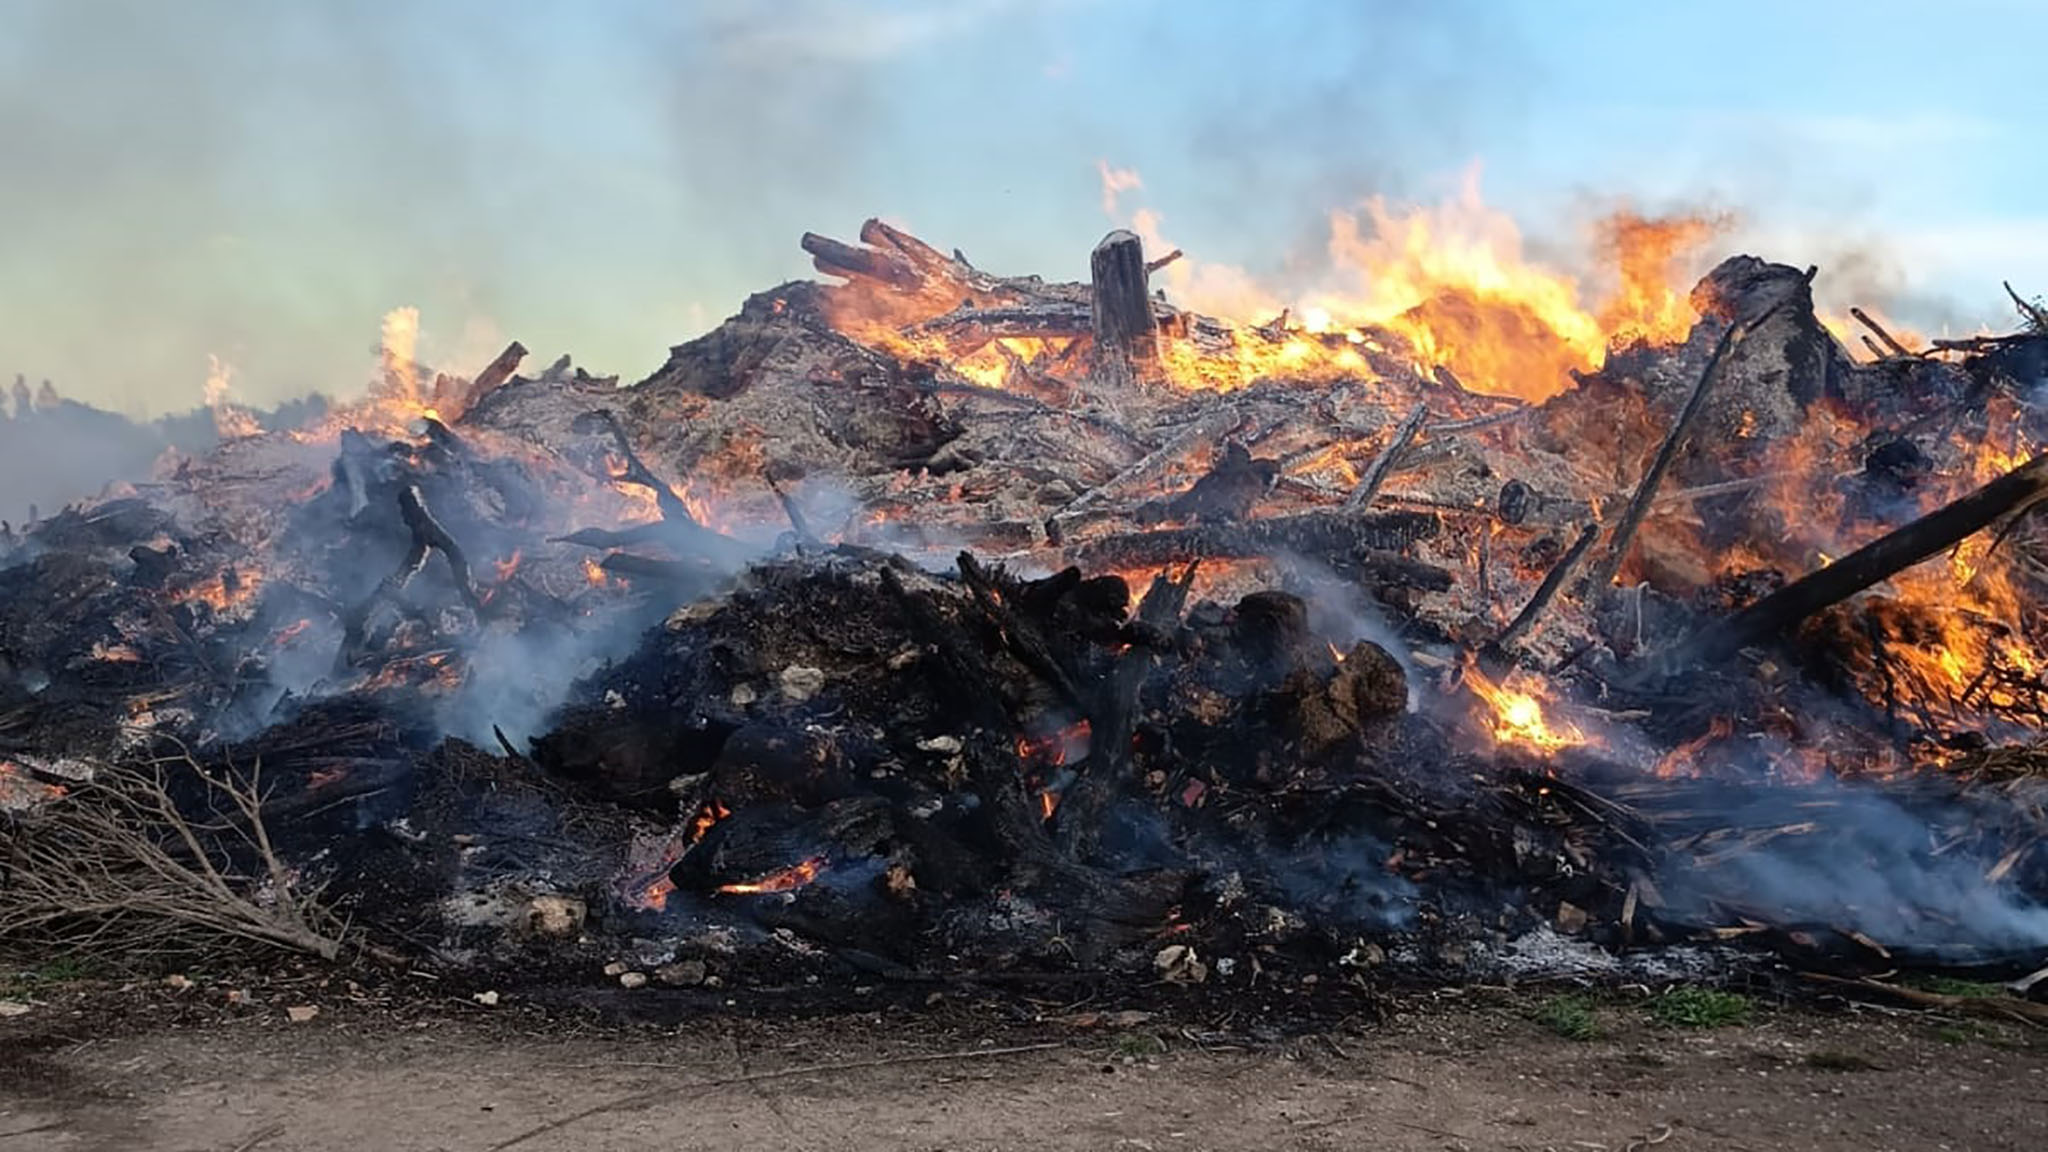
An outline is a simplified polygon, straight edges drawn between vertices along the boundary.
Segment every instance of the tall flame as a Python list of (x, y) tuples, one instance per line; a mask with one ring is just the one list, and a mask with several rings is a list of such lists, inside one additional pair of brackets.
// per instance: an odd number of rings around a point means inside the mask
[[(1610, 346), (1638, 339), (1682, 340), (1695, 318), (1683, 277), (1688, 259), (1726, 224), (1721, 218), (1688, 215), (1654, 219), (1623, 209), (1595, 227), (1596, 274), (1614, 285), (1597, 305), (1589, 305), (1579, 278), (1535, 263), (1525, 255), (1521, 234), (1509, 217), (1483, 203), (1475, 169), (1455, 197), (1439, 205), (1401, 207), (1375, 196), (1355, 210), (1331, 213), (1326, 251), (1330, 271), (1318, 288), (1304, 295), (1278, 291), (1239, 268), (1182, 258), (1159, 273), (1177, 303), (1242, 324), (1256, 324), (1288, 309), (1308, 334), (1343, 333), (1354, 343), (1375, 328), (1402, 336), (1425, 367), (1446, 367), (1474, 390), (1540, 402), (1568, 387), (1572, 372), (1598, 368)], [(1298, 340), (1251, 352), (1245, 380), (1219, 380), (1214, 372), (1181, 374), (1183, 385), (1233, 388), (1267, 372), (1359, 374), (1365, 361), (1347, 342)], [(1129, 222), (1153, 252), (1171, 249), (1156, 211), (1139, 208)], [(1114, 208), (1119, 193), (1142, 186), (1134, 174), (1102, 166), (1104, 206)]]

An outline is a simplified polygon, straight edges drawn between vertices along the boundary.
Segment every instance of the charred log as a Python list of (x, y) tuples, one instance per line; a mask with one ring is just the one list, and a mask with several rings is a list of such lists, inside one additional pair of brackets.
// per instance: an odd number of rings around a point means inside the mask
[(1157, 327), (1147, 285), (1148, 272), (1139, 236), (1124, 229), (1111, 232), (1097, 245), (1091, 256), (1091, 323), (1097, 375), (1111, 384), (1126, 384), (1148, 378), (1154, 372), (1159, 358)]

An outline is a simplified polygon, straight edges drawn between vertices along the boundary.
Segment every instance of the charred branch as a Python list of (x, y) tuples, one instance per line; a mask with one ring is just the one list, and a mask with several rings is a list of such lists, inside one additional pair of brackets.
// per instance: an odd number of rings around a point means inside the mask
[(1588, 577), (1587, 587), (1596, 593), (1610, 587), (1627, 555), (1635, 534), (1655, 498), (1666, 472), (1685, 445), (1724, 358), (1735, 344), (1761, 326), (1808, 286), (1817, 272), (1817, 265), (1807, 268), (1798, 287), (1786, 289), (1752, 319), (1733, 321), (1716, 343), (1694, 387), (1616, 527), (1607, 552)]
[(601, 430), (609, 435), (623, 464), (624, 472), (610, 479), (648, 489), (654, 497), (664, 520), (701, 527), (677, 493), (647, 467), (634, 450), (624, 429), (610, 409), (598, 409), (577, 419), (577, 431)]
[(1667, 672), (1722, 661), (1745, 648), (1784, 636), (1802, 620), (1951, 547), (2002, 518), (2023, 511), (2048, 496), (2048, 455), (2038, 456), (1949, 505), (1923, 516), (1768, 596), (1668, 653), (1660, 666)]
[(1235, 408), (1227, 406), (1204, 414), (1164, 444), (1106, 482), (1082, 494), (1053, 516), (1048, 525), (1048, 533), (1056, 542), (1060, 537), (1060, 526), (1073, 520), (1097, 506), (1154, 482), (1193, 453), (1214, 444), (1240, 424), (1242, 418)]
[(1415, 437), (1428, 413), (1426, 404), (1417, 404), (1395, 431), (1343, 503), (1343, 510), (1348, 513), (1358, 513), (1369, 507), (1385, 480)]
[(1874, 335), (1893, 356), (1910, 357), (1914, 354), (1890, 334), (1887, 330), (1868, 314), (1858, 307), (1851, 307), (1849, 311), (1852, 317), (1869, 329)]
[(1246, 559), (1291, 554), (1357, 567), (1378, 582), (1440, 590), (1451, 585), (1449, 571), (1391, 554), (1438, 533), (1438, 520), (1434, 515), (1403, 511), (1350, 516), (1335, 512), (1314, 512), (1234, 523), (1204, 524), (1107, 537), (1068, 549), (1068, 560), (1088, 569), (1148, 568), (1205, 559)]
[(1568, 578), (1599, 536), (1598, 523), (1588, 523), (1574, 543), (1548, 572), (1527, 604), (1489, 646), (1498, 652), (1505, 653), (1532, 629)]
[(894, 253), (852, 245), (807, 231), (800, 239), (802, 249), (813, 256), (815, 268), (823, 273), (848, 279), (875, 281), (897, 291), (908, 293), (917, 291), (924, 285), (924, 277), (903, 257)]

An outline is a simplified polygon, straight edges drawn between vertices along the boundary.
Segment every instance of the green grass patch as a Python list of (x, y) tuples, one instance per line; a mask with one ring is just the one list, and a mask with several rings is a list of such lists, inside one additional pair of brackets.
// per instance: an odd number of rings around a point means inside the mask
[(1649, 1001), (1648, 1010), (1652, 1019), (1663, 1026), (1690, 1029), (1708, 1029), (1747, 1023), (1752, 1013), (1753, 1003), (1747, 996), (1711, 988), (1687, 986), (1673, 989)]
[(1581, 995), (1556, 995), (1537, 1005), (1532, 1014), (1535, 1021), (1557, 1036), (1574, 1041), (1589, 1041), (1600, 1035), (1593, 1000)]
[(79, 981), (90, 977), (94, 974), (87, 963), (74, 957), (61, 957), (40, 964), (33, 968), (0, 973), (0, 994), (21, 995), (30, 993), (37, 989)]
[(1975, 999), (1994, 998), (2009, 995), (2008, 991), (2000, 984), (1966, 980), (1937, 975), (1912, 976), (1901, 983), (1928, 992), (1961, 998)]
[(1131, 1059), (1143, 1059), (1164, 1055), (1167, 1046), (1158, 1036), (1142, 1033), (1123, 1033), (1112, 1039), (1112, 1051), (1117, 1057)]

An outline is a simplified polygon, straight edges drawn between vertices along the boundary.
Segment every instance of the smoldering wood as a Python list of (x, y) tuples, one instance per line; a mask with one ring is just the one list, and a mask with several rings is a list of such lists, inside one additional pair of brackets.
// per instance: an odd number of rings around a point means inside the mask
[(576, 419), (576, 431), (602, 431), (608, 434), (625, 467), (624, 474), (610, 479), (644, 488), (650, 491), (664, 520), (698, 527), (702, 527), (670, 485), (664, 482), (649, 469), (634, 450), (624, 429), (610, 409), (600, 408)]
[(1106, 235), (1091, 254), (1091, 331), (1094, 342), (1095, 367), (1098, 375), (1113, 385), (1149, 379), (1159, 360), (1158, 333), (1148, 287), (1147, 270), (1140, 237), (1121, 228)]
[(962, 580), (969, 589), (977, 605), (1014, 656), (1055, 690), (1065, 704), (1076, 710), (1085, 709), (1089, 704), (1076, 682), (1074, 671), (1064, 663), (1041, 629), (1032, 621), (1010, 611), (996, 592), (994, 575), (982, 566), (971, 553), (962, 551), (955, 560)]
[(1492, 642), (1491, 647), (1504, 654), (1531, 630), (1574, 570), (1599, 536), (1599, 524), (1589, 521), (1573, 544), (1547, 573), (1526, 605)]
[(528, 354), (528, 350), (516, 340), (508, 344), (506, 348), (471, 381), (462, 398), (461, 408), (466, 411), (496, 391), (511, 379)]
[(862, 243), (878, 249), (891, 249), (926, 276), (939, 276), (952, 277), (965, 270), (962, 262), (955, 262), (915, 236), (889, 225), (877, 218), (870, 218), (863, 222), (858, 236)]
[(2026, 511), (2048, 495), (2048, 453), (2034, 458), (1967, 495), (1897, 529), (1761, 599), (1728, 620), (1705, 630), (1663, 654), (1655, 667), (1669, 675), (1691, 666), (1715, 664), (1748, 647), (1784, 636), (1801, 621), (1951, 547), (2006, 516)]
[(1087, 569), (1133, 569), (1184, 563), (1199, 559), (1250, 559), (1294, 555), (1326, 562), (1337, 561), (1358, 566), (1379, 582), (1439, 590), (1449, 587), (1453, 579), (1447, 570), (1396, 555), (1402, 550), (1439, 532), (1437, 516), (1407, 511), (1346, 515), (1339, 512), (1319, 511), (1232, 523), (1206, 524), (1108, 536), (1066, 549), (1066, 560)]
[(1056, 541), (1059, 536), (1059, 526), (1114, 498), (1153, 482), (1197, 450), (1210, 446), (1241, 424), (1242, 417), (1234, 407), (1226, 406), (1202, 415), (1159, 447), (1107, 481), (1084, 493), (1054, 514), (1048, 524), (1048, 532)]
[[(1131, 787), (1131, 745), (1135, 734), (1139, 694), (1159, 654), (1149, 645), (1133, 644), (1122, 653), (1091, 709), (1091, 751), (1075, 784), (1068, 789), (1056, 816), (1056, 842), (1062, 854), (1071, 861), (1086, 863), (1097, 854), (1109, 806)], [(1181, 619), (1200, 561), (1189, 562), (1176, 577), (1162, 573), (1155, 576), (1136, 613), (1137, 622), (1145, 629), (1168, 636)]]
[(924, 279), (906, 259), (894, 253), (852, 245), (807, 231), (800, 239), (801, 248), (812, 255), (818, 271), (843, 278), (873, 280), (901, 292), (914, 292), (923, 286)]
[(405, 615), (420, 617), (420, 610), (405, 598), (405, 590), (425, 566), (432, 552), (440, 553), (448, 567), (459, 596), (479, 619), (485, 617), (488, 608), (476, 591), (469, 563), (461, 546), (428, 509), (416, 483), (400, 486), (397, 499), (401, 519), (411, 534), (411, 542), (397, 569), (378, 583), (372, 594), (343, 614), (343, 639), (336, 657), (337, 669), (351, 669), (361, 653), (377, 608), (386, 603)]
[(1811, 283), (1819, 267), (1809, 266), (1797, 286), (1788, 287), (1754, 317), (1732, 321), (1719, 337), (1696, 383), (1632, 497), (1613, 533), (1607, 552), (1587, 576), (1586, 587), (1598, 595), (1610, 586), (1629, 552), (1635, 533), (1655, 498), (1663, 477), (1686, 444), (1722, 362), (1730, 350), (1751, 332), (1762, 326)]
[(1414, 439), (1428, 413), (1426, 404), (1418, 403), (1392, 434), (1385, 446), (1367, 469), (1341, 506), (1348, 513), (1356, 513), (1368, 508), (1391, 471)]
[(906, 329), (910, 336), (943, 338), (952, 356), (967, 356), (998, 339), (1073, 339), (1092, 336), (1092, 313), (1084, 306), (1062, 301), (986, 307), (964, 306)]
[(1184, 254), (1183, 249), (1175, 248), (1164, 255), (1147, 261), (1145, 267), (1147, 274), (1155, 273), (1183, 258)]
[(1869, 329), (1891, 354), (1902, 357), (1909, 357), (1914, 354), (1891, 335), (1886, 329), (1867, 313), (1858, 307), (1852, 306), (1849, 311), (1852, 317)]

